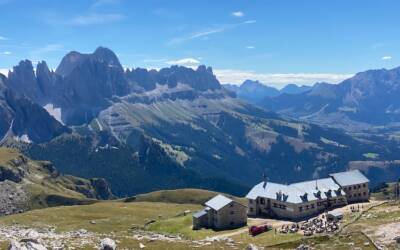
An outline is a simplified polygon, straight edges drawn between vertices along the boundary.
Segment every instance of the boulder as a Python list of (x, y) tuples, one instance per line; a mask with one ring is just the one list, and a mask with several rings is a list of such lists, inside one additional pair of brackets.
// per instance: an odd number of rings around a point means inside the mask
[(249, 244), (246, 249), (247, 250), (259, 250), (259, 249), (256, 245), (252, 244)]
[(24, 239), (19, 242), (15, 240), (11, 240), (9, 245), (8, 250), (47, 250), (47, 248), (38, 241), (34, 239)]
[(106, 239), (102, 239), (100, 245), (100, 250), (114, 250), (116, 249), (116, 245), (115, 241), (109, 238), (104, 238)]

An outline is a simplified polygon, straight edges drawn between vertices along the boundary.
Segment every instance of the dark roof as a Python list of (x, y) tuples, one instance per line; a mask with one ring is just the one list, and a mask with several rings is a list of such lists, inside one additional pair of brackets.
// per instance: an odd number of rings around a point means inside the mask
[(204, 210), (201, 210), (193, 214), (194, 219), (195, 218), (199, 218), (207, 214), (207, 213), (206, 209), (202, 209)]

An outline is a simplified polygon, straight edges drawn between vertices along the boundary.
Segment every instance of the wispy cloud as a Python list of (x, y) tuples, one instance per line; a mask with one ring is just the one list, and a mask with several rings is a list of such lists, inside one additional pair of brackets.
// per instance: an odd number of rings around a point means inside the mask
[(237, 12), (232, 12), (232, 16), (239, 17), (243, 17), (244, 15), (244, 13), (240, 11), (235, 11)]
[(200, 63), (200, 61), (194, 58), (182, 58), (184, 59), (173, 60), (165, 62), (170, 65), (178, 65), (188, 67), (195, 67), (199, 65)]
[(55, 52), (66, 52), (69, 50), (66, 50), (62, 44), (49, 44), (42, 47), (36, 48), (33, 49), (29, 52), (30, 56), (33, 60), (38, 59), (42, 60), (47, 54)]
[(168, 45), (171, 45), (183, 43), (194, 39), (204, 38), (209, 36), (215, 34), (227, 31), (227, 30), (231, 30), (244, 25), (251, 24), (255, 23), (257, 21), (253, 20), (249, 20), (243, 22), (231, 24), (217, 25), (213, 27), (208, 28), (187, 34), (186, 34), (182, 36), (176, 37), (172, 39), (168, 42)]
[(294, 83), (298, 84), (309, 85), (313, 84), (317, 82), (321, 82), (338, 83), (344, 80), (353, 76), (355, 74), (315, 73), (259, 73), (252, 71), (248, 71), (229, 69), (215, 69), (214, 72), (221, 83), (225, 83), (240, 84), (247, 79), (258, 80), (269, 85), (274, 86), (279, 88), (284, 86), (290, 83)]
[(88, 15), (83, 15), (75, 17), (69, 20), (67, 23), (71, 25), (80, 26), (86, 26), (104, 24), (108, 23), (112, 23), (120, 21), (126, 18), (126, 16), (121, 14), (90, 14)]
[(164, 58), (157, 59), (157, 58), (155, 59), (147, 59), (141, 60), (145, 63), (158, 63), (165, 62), (168, 60), (166, 59), (162, 59)]
[(0, 40), (8, 40), (8, 38), (3, 36), (0, 36)]
[(244, 48), (249, 49), (255, 49), (255, 47), (253, 46), (247, 46)]
[(392, 58), (392, 56), (384, 56), (380, 59), (385, 60), (391, 60)]
[(385, 44), (381, 42), (379, 42), (371, 45), (371, 49), (375, 50), (385, 47)]
[(5, 52), (1, 52), (0, 54), (5, 55), (10, 55), (13, 53), (9, 51), (3, 51)]

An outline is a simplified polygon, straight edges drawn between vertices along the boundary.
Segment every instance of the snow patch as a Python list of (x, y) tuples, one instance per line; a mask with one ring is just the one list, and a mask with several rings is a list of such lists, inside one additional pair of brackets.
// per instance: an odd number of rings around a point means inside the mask
[(62, 112), (61, 108), (55, 108), (55, 106), (51, 103), (47, 104), (43, 107), (53, 118), (54, 118), (62, 124), (64, 125), (64, 124), (61, 117)]
[(14, 136), (14, 139), (17, 141), (19, 141), (27, 143), (32, 143), (32, 141), (30, 140), (28, 135), (26, 134), (21, 135), (23, 136)]

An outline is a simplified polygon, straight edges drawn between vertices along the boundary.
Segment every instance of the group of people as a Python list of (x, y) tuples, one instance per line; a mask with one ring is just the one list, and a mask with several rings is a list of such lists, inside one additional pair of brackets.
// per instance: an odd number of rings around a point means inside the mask
[(303, 232), (304, 236), (310, 236), (314, 234), (315, 233), (330, 233), (334, 232), (339, 229), (339, 226), (337, 221), (329, 221), (327, 220), (325, 215), (322, 215), (322, 218), (316, 218), (300, 223), (302, 224), (296, 223), (295, 223), (283, 225), (279, 229), (279, 233), (296, 233), (300, 230), (304, 231)]
[[(350, 206), (351, 213), (352, 211), (353, 213), (356, 212), (360, 212), (360, 206), (358, 203), (356, 208), (356, 206)], [(363, 209), (363, 205), (361, 205), (361, 209)]]

